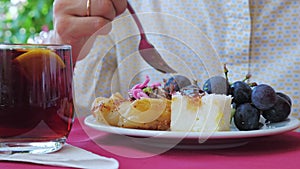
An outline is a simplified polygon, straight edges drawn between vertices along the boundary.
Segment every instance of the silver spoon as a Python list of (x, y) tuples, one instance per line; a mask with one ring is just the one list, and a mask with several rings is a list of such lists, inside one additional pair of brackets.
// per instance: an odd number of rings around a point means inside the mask
[(140, 40), (139, 48), (139, 52), (143, 59), (150, 65), (157, 70), (163, 73), (178, 73), (168, 65), (164, 60), (159, 53), (152, 44), (148, 42), (147, 38), (144, 32), (144, 30), (140, 22), (140, 21), (135, 13), (135, 12), (129, 3), (128, 1), (127, 4), (127, 8), (129, 11), (138, 27), (140, 34), (141, 39)]

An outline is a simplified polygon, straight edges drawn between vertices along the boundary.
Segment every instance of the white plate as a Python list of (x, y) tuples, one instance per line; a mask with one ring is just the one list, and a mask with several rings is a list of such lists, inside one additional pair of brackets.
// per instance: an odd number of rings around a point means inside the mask
[[(290, 117), (286, 120), (282, 122), (264, 124), (262, 128), (258, 130), (244, 131), (239, 131), (236, 127), (232, 126), (230, 131), (224, 131), (209, 133), (208, 135), (202, 134), (198, 132), (188, 132), (166, 131), (147, 130), (137, 129), (132, 129), (116, 127), (110, 126), (97, 122), (95, 118), (91, 115), (85, 118), (84, 123), (88, 126), (97, 130), (115, 134), (137, 137), (144, 138), (150, 138), (148, 137), (156, 138), (151, 140), (151, 142), (147, 142), (147, 144), (152, 144), (158, 146), (169, 146), (169, 140), (176, 139), (180, 141), (176, 147), (179, 148), (196, 148), (200, 149), (221, 148), (228, 148), (243, 145), (250, 141), (251, 139), (264, 136), (268, 136), (281, 134), (290, 131), (297, 129), (300, 125), (300, 121), (296, 118)], [(199, 140), (204, 139), (204, 143), (199, 144)], [(171, 143), (174, 144), (174, 142)]]

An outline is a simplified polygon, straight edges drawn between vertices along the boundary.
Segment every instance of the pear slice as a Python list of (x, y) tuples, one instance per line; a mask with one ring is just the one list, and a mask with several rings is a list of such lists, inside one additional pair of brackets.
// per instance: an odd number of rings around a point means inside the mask
[(164, 99), (147, 98), (143, 98), (143, 99), (136, 100), (129, 105), (123, 105), (119, 111), (120, 114), (127, 120), (138, 123), (148, 123), (158, 119), (163, 113), (164, 112), (167, 105), (166, 100)]

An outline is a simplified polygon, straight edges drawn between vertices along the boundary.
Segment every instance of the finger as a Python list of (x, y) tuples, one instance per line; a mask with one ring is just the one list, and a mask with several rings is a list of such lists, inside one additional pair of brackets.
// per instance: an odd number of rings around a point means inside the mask
[[(72, 0), (59, 0), (61, 1), (54, 2), (54, 13), (62, 13), (70, 15), (86, 17), (87, 15), (87, 0), (74, 1)], [(113, 4), (111, 0), (90, 0), (90, 5), (91, 9), (90, 14), (92, 16), (98, 16), (103, 17), (109, 20), (113, 20), (116, 16), (116, 11)]]
[(104, 17), (109, 20), (113, 20), (116, 16), (116, 10), (111, 0), (91, 0), (91, 15), (94, 16), (99, 16)]
[(122, 14), (125, 10), (127, 6), (127, 0), (112, 0), (112, 2), (114, 6), (116, 13), (116, 15), (118, 15)]
[(67, 14), (79, 16), (86, 16), (87, 10), (87, 0), (73, 1), (75, 0), (55, 0), (53, 6), (54, 10), (54, 14)]
[(60, 36), (64, 41), (68, 43), (72, 43), (79, 40), (85, 37), (88, 37), (92, 35), (96, 32), (98, 33), (96, 34), (108, 34), (111, 29), (111, 21), (101, 17), (80, 17), (66, 16), (64, 17), (58, 18), (55, 20), (55, 24), (56, 30)]

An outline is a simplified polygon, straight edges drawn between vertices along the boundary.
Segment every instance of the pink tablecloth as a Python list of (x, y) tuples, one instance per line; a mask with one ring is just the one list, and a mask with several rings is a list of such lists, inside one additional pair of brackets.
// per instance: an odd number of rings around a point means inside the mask
[[(91, 140), (101, 140), (101, 137), (108, 137), (115, 138), (110, 134), (97, 131), (90, 131), (95, 134), (92, 138), (87, 136), (83, 126), (78, 120), (76, 120), (69, 138), (68, 143), (85, 149), (94, 153), (108, 157), (112, 157), (118, 160), (120, 164), (120, 169), (142, 169), (183, 168), (207, 168), (238, 169), (242, 168), (247, 169), (299, 169), (300, 165), (300, 132), (289, 132), (284, 134), (252, 140), (245, 145), (233, 148), (213, 150), (186, 150), (172, 149), (163, 153), (143, 158), (138, 158), (126, 157), (126, 153), (128, 154), (135, 153), (145, 155), (151, 154), (151, 152), (143, 152), (144, 150), (136, 148), (131, 145), (132, 147), (122, 144), (117, 145), (113, 142), (103, 141), (99, 141), (106, 146), (100, 146)], [(0, 169), (12, 168), (48, 169), (57, 167), (39, 165), (35, 164), (6, 162), (0, 162)], [(108, 146), (123, 153), (123, 155), (119, 155), (113, 152), (106, 151)], [(116, 140), (118, 141), (122, 143), (122, 140)]]

